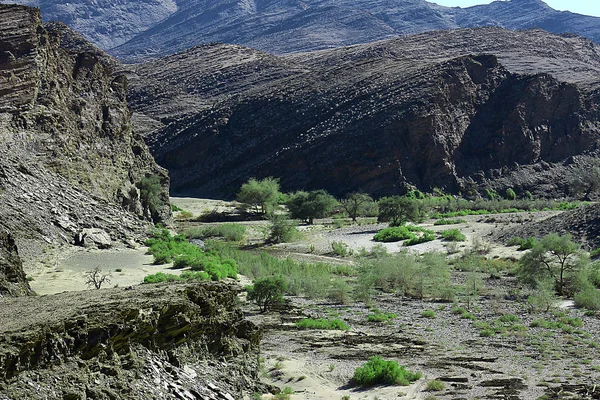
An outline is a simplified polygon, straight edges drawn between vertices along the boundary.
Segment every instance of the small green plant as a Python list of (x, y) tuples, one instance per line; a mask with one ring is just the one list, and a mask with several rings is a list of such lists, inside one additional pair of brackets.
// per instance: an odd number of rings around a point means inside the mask
[(298, 328), (303, 329), (308, 329), (331, 330), (341, 330), (346, 331), (350, 329), (350, 328), (346, 323), (339, 319), (328, 320), (323, 318), (317, 319), (310, 318), (306, 318), (295, 323)]
[(332, 250), (335, 255), (342, 257), (346, 257), (352, 254), (352, 251), (347, 244), (341, 241), (333, 241), (331, 244)]
[(459, 229), (448, 229), (450, 230), (445, 230), (441, 232), (441, 235), (445, 240), (450, 241), (458, 242), (459, 241), (463, 241), (467, 240), (465, 235), (461, 233)]
[(335, 364), (332, 363), (328, 365), (330, 366), (328, 367), (330, 372), (333, 372), (335, 368)]
[(515, 201), (517, 197), (515, 191), (511, 188), (509, 188), (506, 190), (505, 197), (508, 200)]
[(385, 322), (398, 317), (398, 315), (393, 313), (382, 313), (378, 311), (367, 316), (367, 320), (370, 322)]
[(171, 203), (171, 208), (172, 212), (180, 212), (184, 211), (184, 210), (176, 205)]
[(407, 239), (404, 243), (405, 246), (411, 246), (431, 241), (435, 240), (435, 234), (431, 231), (426, 231), (428, 232), (424, 232), (421, 236), (417, 236), (408, 240)]
[(436, 318), (436, 313), (432, 310), (424, 310), (421, 314), (422, 317), (425, 318), (429, 318), (431, 319)]
[(384, 360), (380, 357), (376, 356), (371, 358), (367, 363), (355, 370), (353, 379), (358, 385), (367, 386), (372, 386), (378, 384), (396, 384), (405, 386), (421, 378), (422, 374), (419, 372), (412, 372), (407, 370), (405, 366), (400, 366), (396, 361), (388, 360)]
[(427, 384), (427, 390), (432, 391), (440, 391), (444, 390), (445, 386), (444, 382), (441, 381), (436, 379), (436, 380), (429, 381)]

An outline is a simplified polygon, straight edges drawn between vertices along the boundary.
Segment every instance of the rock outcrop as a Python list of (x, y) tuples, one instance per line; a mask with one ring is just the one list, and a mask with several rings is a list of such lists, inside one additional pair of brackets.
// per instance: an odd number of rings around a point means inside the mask
[(235, 298), (240, 287), (216, 283), (202, 283), (194, 285), (140, 286), (134, 290), (112, 289), (3, 300), (0, 313), (0, 400), (69, 399), (242, 399), (257, 390), (260, 330), (244, 318)]
[[(157, 166), (142, 139), (133, 132), (126, 96), (128, 86), (126, 77), (117, 71), (118, 63), (63, 24), (56, 23), (43, 26), (39, 10), (27, 7), (0, 5), (0, 219), (3, 229), (9, 231), (19, 247), (21, 258), (25, 260), (37, 254), (47, 245), (71, 243), (75, 236), (87, 229), (97, 228), (109, 233), (112, 240), (125, 242), (141, 238), (151, 228), (151, 222), (169, 222), (168, 188), (169, 180), (165, 170)], [(138, 189), (151, 178), (157, 183), (151, 188), (154, 202), (149, 201), (148, 191)]]
[(22, 268), (22, 263), (15, 243), (10, 233), (0, 230), (0, 297), (7, 295), (11, 296), (26, 295), (32, 292), (31, 291)]
[[(583, 38), (555, 36), (539, 30), (517, 32), (494, 28), (427, 33), (360, 46), (278, 57), (236, 46), (204, 45), (173, 56), (135, 67), (131, 77), (130, 99), (140, 122), (153, 118), (152, 123), (145, 125), (150, 146), (158, 162), (170, 171), (173, 193), (209, 197), (232, 197), (248, 177), (278, 176), (284, 190), (324, 188), (336, 195), (361, 190), (378, 196), (402, 193), (410, 186), (429, 191), (436, 187), (455, 193), (468, 190), (470, 185), (491, 186), (527, 165), (560, 164), (573, 156), (595, 152), (600, 138), (600, 123), (598, 118), (600, 47)], [(534, 182), (521, 183), (515, 189), (537, 192)], [(554, 192), (558, 192), (559, 179), (554, 179)]]

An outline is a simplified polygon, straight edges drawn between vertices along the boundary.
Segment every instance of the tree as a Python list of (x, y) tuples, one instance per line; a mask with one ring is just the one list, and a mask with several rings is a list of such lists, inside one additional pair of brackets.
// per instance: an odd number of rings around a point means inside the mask
[(269, 308), (283, 303), (283, 296), (287, 287), (286, 283), (282, 277), (267, 277), (265, 278), (261, 278), (254, 281), (252, 286), (247, 287), (248, 296), (248, 300), (253, 301), (260, 307), (261, 312), (266, 312)]
[(86, 276), (87, 280), (86, 281), (86, 285), (90, 287), (94, 287), (96, 289), (100, 289), (103, 283), (110, 283), (110, 276), (111, 276), (110, 272), (106, 274), (101, 270), (99, 265), (92, 270), (87, 272)]
[(162, 195), (161, 177), (155, 174), (141, 179), (136, 185), (140, 192), (140, 198), (143, 207), (148, 209), (153, 219), (156, 219), (158, 212), (166, 203)]
[(378, 221), (383, 222), (389, 222), (391, 226), (398, 226), (408, 221), (417, 221), (420, 217), (420, 213), (417, 201), (411, 199), (406, 197), (396, 196), (392, 196), (390, 197), (383, 197), (378, 201), (379, 211)]
[(357, 217), (363, 215), (365, 208), (368, 204), (373, 203), (373, 200), (368, 194), (357, 192), (351, 193), (344, 199), (340, 201), (340, 205), (352, 220), (355, 223)]
[(273, 210), (274, 207), (277, 203), (280, 194), (280, 187), (278, 179), (272, 177), (268, 177), (260, 181), (254, 178), (250, 178), (248, 182), (242, 185), (238, 194), (237, 195), (237, 200), (242, 203), (248, 208), (254, 208), (254, 212), (264, 215)]
[(284, 215), (274, 214), (270, 216), (271, 225), (269, 229), (269, 239), (274, 243), (281, 243), (288, 242), (292, 241), (298, 232), (296, 224), (288, 219)]
[(554, 281), (555, 290), (558, 295), (565, 295), (572, 294), (574, 288), (571, 286), (578, 271), (587, 265), (587, 259), (580, 249), (580, 245), (572, 241), (570, 235), (561, 236), (557, 234), (550, 234), (538, 241), (530, 251), (521, 258), (518, 271), (519, 277), (526, 282), (534, 286), (539, 281), (550, 278)]
[(291, 195), (291, 196), (287, 203), (288, 208), (292, 218), (300, 219), (306, 222), (310, 225), (314, 224), (314, 219), (326, 217), (333, 209), (337, 203), (336, 199), (325, 191), (323, 189), (309, 192), (299, 191)]

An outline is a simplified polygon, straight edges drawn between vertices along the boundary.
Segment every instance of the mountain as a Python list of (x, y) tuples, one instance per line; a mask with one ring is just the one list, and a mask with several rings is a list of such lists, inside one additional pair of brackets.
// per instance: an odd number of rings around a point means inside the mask
[[(43, 24), (39, 10), (27, 7), (0, 5), (0, 219), (2, 226), (0, 237), (0, 293), (24, 292), (14, 289), (24, 277), (19, 264), (41, 255), (46, 246), (70, 243), (107, 246), (114, 242), (131, 242), (142, 239), (153, 226), (152, 222), (168, 222), (171, 215), (168, 203), (168, 177), (166, 171), (156, 164), (142, 138), (133, 132), (126, 96), (128, 83), (125, 76), (117, 71), (117, 61), (95, 47), (62, 23)], [(137, 186), (149, 179), (157, 181), (152, 190), (157, 204), (151, 204), (150, 197), (143, 195)], [(3, 280), (9, 282), (11, 287), (2, 287)]]
[(97, 0), (92, 2), (77, 0), (66, 1), (30, 0), (0, 0), (0, 4), (16, 2), (40, 7), (45, 20), (59, 20), (71, 26), (101, 48), (127, 62), (138, 62), (174, 53), (199, 44), (215, 42), (238, 44), (276, 54), (280, 54), (338, 47), (428, 31), (487, 26), (497, 26), (513, 29), (541, 28), (555, 33), (575, 33), (598, 42), (600, 38), (600, 18), (553, 10), (541, 0), (521, 0), (495, 1), (490, 4), (465, 8), (440, 6), (423, 0), (296, 0), (142, 0), (117, 1)]
[(409, 186), (431, 191), (435, 186), (452, 193), (469, 191), (469, 186), (513, 185), (518, 192), (529, 190), (542, 195), (559, 194), (559, 178), (540, 182), (541, 173), (522, 174), (525, 168), (550, 169), (576, 156), (593, 152), (599, 144), (600, 47), (581, 37), (557, 36), (541, 30), (511, 31), (495, 27), (431, 32), (363, 45), (282, 56), (277, 56), (233, 45), (203, 45), (172, 56), (132, 67), (129, 98), (157, 162), (170, 171), (173, 194), (230, 199), (248, 177), (279, 177), (284, 190), (324, 188), (337, 196), (360, 189), (376, 196), (403, 193)]

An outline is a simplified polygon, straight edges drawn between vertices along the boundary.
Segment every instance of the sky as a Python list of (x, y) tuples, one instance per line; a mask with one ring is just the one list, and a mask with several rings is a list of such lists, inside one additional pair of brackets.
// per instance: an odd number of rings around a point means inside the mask
[[(543, 0), (551, 7), (558, 10), (566, 10), (581, 14), (597, 16), (600, 17), (600, 0)], [(491, 0), (426, 0), (432, 2), (446, 6), (455, 6), (466, 7), (479, 4), (488, 4), (492, 2)]]

